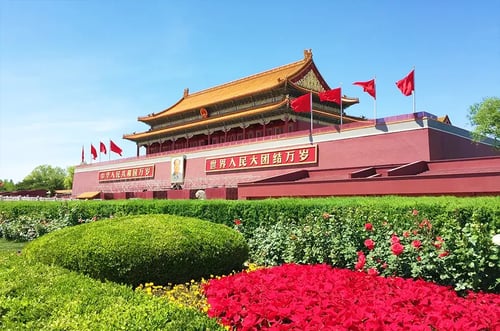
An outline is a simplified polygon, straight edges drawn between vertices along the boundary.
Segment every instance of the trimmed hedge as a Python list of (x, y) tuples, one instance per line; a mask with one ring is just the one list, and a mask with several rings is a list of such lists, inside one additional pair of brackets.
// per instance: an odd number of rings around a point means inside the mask
[[(410, 209), (417, 209), (431, 219), (439, 218), (456, 220), (462, 226), (470, 222), (472, 215), (479, 221), (488, 226), (500, 226), (500, 197), (406, 197), (388, 196), (386, 197), (342, 197), (303, 199), (285, 198), (253, 201), (215, 200), (148, 200), (58, 201), (35, 202), (23, 201), (0, 201), (0, 236), (16, 240), (27, 240), (20, 237), (15, 238), (14, 231), (4, 231), (15, 226), (21, 216), (31, 218), (29, 226), (33, 228), (32, 232), (36, 232), (34, 226), (46, 227), (49, 233), (51, 229), (49, 223), (54, 222), (75, 225), (114, 216), (149, 214), (168, 214), (192, 217), (233, 226), (233, 220), (237, 218), (244, 221), (245, 229), (250, 231), (263, 224), (272, 223), (279, 219), (299, 220), (304, 218), (312, 212), (334, 212), (339, 217), (349, 217), (355, 212), (358, 216), (365, 217), (395, 218), (406, 213)], [(7, 232), (12, 233), (12, 237), (4, 236)], [(45, 233), (45, 229), (40, 229), (41, 234)]]
[[(331, 258), (339, 267), (352, 267), (356, 252), (364, 249), (363, 242), (366, 238), (361, 230), (365, 222), (383, 223), (387, 220), (396, 231), (407, 230), (414, 225), (408, 223), (408, 214), (414, 209), (419, 211), (419, 217), (428, 219), (432, 222), (434, 234), (443, 236), (452, 254), (444, 260), (446, 265), (431, 267), (434, 271), (428, 275), (433, 281), (454, 286), (458, 290), (466, 289), (500, 291), (499, 258), (498, 247), (493, 246), (491, 239), (493, 235), (500, 232), (500, 197), (390, 197), (364, 197), (297, 199), (279, 199), (252, 201), (196, 200), (127, 200), (105, 201), (37, 202), (0, 202), (0, 235), (8, 233), (13, 235), (13, 239), (22, 239), (21, 233), (41, 234), (57, 227), (67, 219), (74, 224), (84, 223), (112, 215), (163, 213), (194, 217), (235, 227), (235, 219), (242, 223), (237, 227), (251, 245), (250, 258), (257, 261), (260, 253), (267, 251), (275, 255), (263, 257), (271, 261), (289, 260), (291, 255), (296, 256), (295, 262), (313, 263), (316, 258), (315, 250), (328, 250), (329, 254), (336, 249), (337, 258)], [(287, 238), (286, 233), (311, 218), (321, 218), (322, 213), (327, 213), (334, 219), (342, 222), (342, 240), (333, 239), (329, 240), (323, 236), (307, 233), (313, 240), (301, 240), (291, 243)], [(26, 219), (20, 219), (21, 214), (31, 221), (28, 226)], [(272, 236), (284, 239), (276, 240), (267, 240)], [(319, 230), (324, 227), (322, 223), (317, 223)], [(290, 254), (290, 247), (294, 247), (294, 254)], [(52, 220), (46, 215), (56, 215)]]
[(129, 287), (108, 282), (104, 283), (62, 268), (40, 264), (32, 264), (22, 257), (9, 254), (0, 254), (0, 330), (75, 330), (81, 331), (108, 330), (168, 330), (172, 331), (185, 330), (224, 330), (214, 319), (210, 319), (203, 313), (171, 303), (164, 299), (153, 297), (140, 292), (135, 292)]
[(25, 246), (24, 253), (28, 259), (61, 266), (71, 270), (78, 271), (95, 278), (133, 285), (149, 282), (160, 284), (173, 283), (182, 283), (193, 279), (230, 273), (234, 270), (240, 270), (248, 256), (248, 247), (243, 236), (236, 231), (226, 226), (196, 219), (169, 215), (145, 215), (141, 216), (130, 216), (94, 222), (74, 227), (69, 227), (44, 235)]

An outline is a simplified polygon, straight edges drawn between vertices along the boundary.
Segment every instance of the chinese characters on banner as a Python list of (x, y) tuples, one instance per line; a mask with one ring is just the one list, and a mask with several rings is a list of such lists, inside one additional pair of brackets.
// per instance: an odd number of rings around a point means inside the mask
[(241, 170), (246, 170), (258, 168), (284, 166), (317, 163), (317, 145), (310, 146), (288, 149), (268, 151), (257, 153), (233, 155), (216, 158), (210, 158), (205, 160), (205, 171), (208, 172), (224, 171)]
[(144, 166), (138, 167), (117, 169), (102, 171), (100, 171), (98, 175), (99, 177), (99, 182), (110, 181), (115, 181), (135, 179), (143, 179), (154, 178), (155, 166), (153, 165)]

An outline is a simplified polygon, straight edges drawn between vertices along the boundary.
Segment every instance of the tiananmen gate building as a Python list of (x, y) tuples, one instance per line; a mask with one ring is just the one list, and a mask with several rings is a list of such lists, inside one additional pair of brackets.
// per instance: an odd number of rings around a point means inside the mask
[[(106, 199), (149, 198), (185, 199), (193, 198), (202, 191), (207, 199), (259, 199), (273, 197), (306, 197), (360, 195), (497, 195), (500, 191), (500, 155), (489, 140), (479, 143), (472, 142), (470, 132), (451, 125), (447, 116), (441, 118), (426, 112), (420, 112), (370, 120), (347, 115), (349, 107), (359, 102), (357, 98), (342, 96), (342, 104), (320, 101), (319, 93), (331, 90), (314, 63), (311, 50), (306, 50), (302, 60), (221, 85), (193, 93), (186, 88), (181, 99), (165, 110), (137, 118), (151, 128), (147, 131), (123, 135), (124, 139), (134, 142), (138, 148), (136, 156), (109, 161), (78, 165), (74, 172), (73, 197)], [(307, 93), (312, 95), (312, 112), (295, 112), (290, 105), (293, 100)], [(145, 150), (145, 155), (140, 155), (140, 149)]]

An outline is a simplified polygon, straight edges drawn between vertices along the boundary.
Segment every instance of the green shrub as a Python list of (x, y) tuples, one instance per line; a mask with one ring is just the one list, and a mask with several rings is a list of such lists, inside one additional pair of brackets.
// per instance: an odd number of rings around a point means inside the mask
[(194, 309), (184, 308), (160, 298), (149, 296), (141, 292), (135, 292), (129, 287), (108, 282), (104, 283), (59, 267), (30, 263), (21, 256), (9, 255), (2, 253), (0, 257), (0, 330), (77, 330), (81, 331), (108, 330), (168, 330), (172, 331), (185, 330), (225, 330), (214, 321)]
[(25, 247), (24, 252), (28, 258), (50, 264), (54, 264), (89, 275), (98, 279), (104, 279), (132, 285), (148, 282), (153, 282), (159, 284), (178, 283), (209, 276), (210, 274), (221, 275), (241, 268), (248, 255), (248, 248), (242, 235), (226, 226), (196, 219), (167, 215), (144, 215), (142, 216), (130, 216), (94, 222), (64, 229), (50, 233), (31, 242)]
[[(396, 275), (409, 278), (419, 278), (454, 287), (458, 291), (469, 290), (500, 291), (499, 248), (493, 244), (492, 237), (498, 230), (499, 218), (489, 218), (483, 211), (487, 208), (480, 208), (464, 223), (454, 217), (430, 219), (417, 210), (411, 208), (395, 217), (382, 216), (376, 209), (370, 215), (363, 209), (344, 210), (340, 219), (337, 212), (327, 213), (312, 212), (299, 221), (280, 219), (269, 224), (263, 224), (255, 229), (249, 239), (250, 255), (252, 261), (260, 265), (277, 265), (291, 262), (308, 264), (319, 263), (326, 263), (342, 268), (356, 269), (382, 275)], [(401, 245), (403, 252), (396, 256), (391, 247), (396, 241)]]
[[(433, 281), (449, 284), (463, 289), (490, 290), (492, 286), (499, 290), (500, 277), (498, 271), (498, 248), (492, 247), (491, 236), (500, 232), (500, 197), (405, 197), (389, 196), (385, 197), (340, 197), (305, 199), (292, 199), (288, 198), (253, 201), (195, 200), (134, 200), (43, 202), (0, 202), (0, 233), (2, 229), (15, 239), (25, 237), (20, 224), (23, 220), (21, 216), (50, 223), (60, 224), (65, 218), (72, 225), (113, 216), (141, 214), (171, 214), (197, 218), (237, 228), (252, 245), (251, 259), (268, 264), (274, 264), (286, 261), (309, 263), (324, 261), (337, 265), (353, 266), (353, 259), (363, 244), (363, 224), (367, 222), (389, 222), (395, 231), (402, 231), (413, 226), (408, 218), (409, 211), (416, 209), (421, 217), (432, 221), (434, 231), (447, 238), (448, 248), (455, 253), (446, 258), (444, 265), (433, 269)], [(321, 223), (321, 214), (327, 212), (337, 223), (333, 232), (330, 223)], [(291, 242), (289, 237), (291, 229), (298, 239)], [(326, 233), (341, 233), (330, 238), (324, 237)], [(302, 223), (309, 223), (310, 227), (298, 228)], [(240, 225), (235, 226), (234, 220), (239, 219)], [(42, 230), (49, 228), (42, 224)]]
[(20, 215), (13, 219), (7, 219), (0, 222), (0, 232), (5, 239), (16, 241), (30, 241), (52, 231), (73, 225), (67, 217), (50, 219), (47, 219), (40, 215), (36, 216), (35, 214), (29, 214), (27, 215)]

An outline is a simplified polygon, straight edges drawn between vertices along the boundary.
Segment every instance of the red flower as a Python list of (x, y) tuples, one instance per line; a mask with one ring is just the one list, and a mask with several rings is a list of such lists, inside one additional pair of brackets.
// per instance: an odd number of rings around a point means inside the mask
[(436, 242), (432, 245), (437, 249), (440, 249), (442, 246), (440, 242)]
[(421, 248), (422, 244), (420, 240), (415, 240), (413, 241), (412, 242), (412, 246), (417, 249)]
[(392, 253), (397, 256), (399, 256), (404, 250), (404, 246), (402, 245), (398, 242), (394, 243), (391, 246)]
[(443, 251), (443, 252), (439, 254), (439, 258), (442, 258), (448, 256), (450, 253), (447, 251)]
[(410, 232), (408, 231), (404, 231), (403, 234), (404, 237), (407, 238), (410, 236)]
[(417, 211), (419, 210), (413, 209), (412, 214), (413, 216), (417, 216), (419, 212)]
[(356, 254), (358, 254), (358, 260), (355, 266), (355, 269), (358, 270), (362, 270), (366, 262), (366, 258), (363, 252), (361, 251), (360, 251)]
[[(464, 330), (497, 330), (500, 308), (500, 295), (489, 293), (470, 293), (465, 297), (457, 295), (453, 289), (421, 280), (405, 279), (398, 277), (370, 277), (365, 273), (335, 268), (325, 265), (305, 265), (285, 264), (278, 267), (260, 269), (250, 273), (245, 272), (212, 280), (203, 287), (209, 305), (208, 316), (219, 319), (230, 330), (258, 330), (265, 331), (276, 330)], [(377, 270), (373, 268), (367, 270), (367, 274), (375, 274)]]
[(423, 221), (422, 219), (422, 223), (421, 221), (419, 225), (420, 228), (424, 228), (426, 227), (430, 230), (432, 227), (432, 225), (428, 219), (424, 219)]
[(388, 265), (386, 262), (384, 262), (381, 267), (384, 269), (387, 269)]
[(421, 262), (420, 261), (422, 260), (420, 256), (417, 256), (416, 260), (417, 258), (417, 261)]
[(400, 239), (395, 235), (392, 235), (391, 239), (391, 243), (393, 244), (398, 243), (400, 243)]
[(365, 230), (368, 231), (372, 231), (373, 229), (373, 225), (370, 223), (366, 223), (365, 226)]
[(378, 270), (375, 268), (372, 268), (368, 269), (367, 273), (372, 276), (375, 276), (379, 274)]
[(372, 239), (367, 239), (364, 241), (364, 245), (370, 250), (374, 249), (375, 243)]
[(234, 224), (238, 226), (242, 224), (241, 220), (239, 219), (235, 219), (234, 222)]
[(325, 212), (324, 211), (323, 215), (322, 215), (324, 220), (328, 220), (330, 218), (330, 214)]
[(437, 235), (436, 240), (440, 242), (444, 242), (443, 238), (439, 236), (438, 237)]

